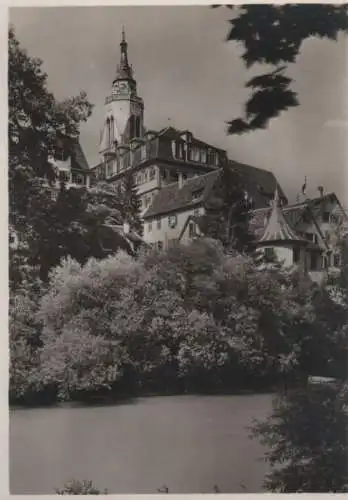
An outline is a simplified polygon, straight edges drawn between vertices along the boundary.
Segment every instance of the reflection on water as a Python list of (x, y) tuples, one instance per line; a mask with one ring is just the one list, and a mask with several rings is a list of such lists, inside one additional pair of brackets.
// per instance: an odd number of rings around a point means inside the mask
[(96, 405), (87, 407), (71, 404), (53, 408), (25, 409), (12, 409), (10, 415), (10, 486), (12, 494), (52, 494), (70, 478), (91, 479), (98, 488), (107, 488), (110, 493), (154, 493), (164, 484), (168, 486), (171, 493), (211, 493), (216, 483), (222, 492), (230, 493), (251, 492), (261, 492), (261, 484), (268, 466), (258, 460), (263, 454), (259, 442), (249, 439), (247, 427), (252, 424), (252, 418), (263, 418), (270, 410), (272, 398), (268, 395), (243, 396), (179, 396), (140, 398), (112, 406)]

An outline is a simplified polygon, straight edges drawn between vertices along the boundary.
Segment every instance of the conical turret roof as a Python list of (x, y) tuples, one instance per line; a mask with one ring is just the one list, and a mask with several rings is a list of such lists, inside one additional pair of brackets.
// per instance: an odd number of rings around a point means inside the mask
[(265, 229), (264, 233), (258, 242), (263, 243), (269, 242), (292, 241), (306, 241), (298, 235), (296, 233), (294, 229), (293, 230), (287, 221), (286, 221), (281, 208), (279, 205), (279, 198), (278, 187), (276, 189), (274, 197), (272, 210)]

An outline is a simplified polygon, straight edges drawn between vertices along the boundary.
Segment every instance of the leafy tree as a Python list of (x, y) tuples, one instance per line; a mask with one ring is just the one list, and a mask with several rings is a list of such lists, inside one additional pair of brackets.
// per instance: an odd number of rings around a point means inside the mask
[(122, 203), (125, 221), (130, 225), (130, 228), (137, 232), (139, 235), (143, 235), (143, 225), (140, 216), (140, 201), (136, 186), (134, 181), (134, 177), (131, 172), (127, 172), (124, 178), (121, 197), (122, 197)]
[(253, 236), (249, 230), (249, 216), (248, 212), (252, 206), (246, 196), (246, 192), (242, 181), (238, 173), (233, 171), (231, 167), (224, 165), (220, 176), (219, 183), (212, 194), (206, 202), (205, 213), (200, 220), (200, 228), (205, 236), (219, 240), (228, 252), (234, 250), (238, 252), (250, 252), (252, 249)]
[(10, 400), (20, 400), (35, 395), (38, 391), (36, 384), (36, 376), (39, 369), (39, 350), (42, 345), (42, 322), (37, 315), (41, 297), (45, 291), (43, 284), (39, 281), (30, 276), (28, 281), (17, 287), (14, 293), (10, 294), (9, 313), (9, 344), (10, 348), (9, 371), (9, 390)]
[(246, 103), (243, 116), (229, 121), (228, 134), (239, 134), (254, 130), (266, 128), (270, 120), (278, 116), (282, 112), (288, 109), (299, 105), (299, 100), (296, 92), (291, 89), (292, 79), (285, 74), (289, 64), (295, 63), (305, 41), (312, 37), (336, 40), (340, 32), (348, 32), (347, 5), (309, 4), (293, 4), (277, 5), (253, 5), (227, 6), (234, 10), (234, 17), (230, 20), (231, 26), (227, 39), (243, 46), (244, 50), (242, 58), (247, 68), (262, 64), (270, 66), (271, 70), (253, 77), (246, 83), (246, 87), (251, 90), (251, 95)]
[(83, 91), (77, 96), (58, 102), (47, 88), (47, 75), (41, 70), (42, 60), (30, 57), (20, 45), (13, 28), (9, 28), (8, 47), (9, 123), (8, 127), (9, 147), (10, 220), (14, 224), (19, 223), (23, 218), (27, 220), (27, 208), (34, 193), (37, 197), (41, 190), (43, 177), (48, 181), (55, 181), (55, 173), (50, 160), (56, 151), (57, 140), (61, 137), (77, 138), (79, 133), (79, 124), (87, 120), (91, 113), (92, 107)]
[(316, 386), (309, 386), (291, 391), (285, 396), (280, 396), (275, 402), (273, 412), (267, 421), (260, 422), (254, 427), (253, 432), (254, 437), (258, 437), (264, 445), (268, 447), (265, 457), (272, 467), (271, 473), (267, 475), (264, 484), (267, 490), (279, 493), (331, 493), (348, 492), (347, 455), (346, 442), (347, 414), (346, 410), (347, 396), (346, 388), (341, 384), (323, 384)]

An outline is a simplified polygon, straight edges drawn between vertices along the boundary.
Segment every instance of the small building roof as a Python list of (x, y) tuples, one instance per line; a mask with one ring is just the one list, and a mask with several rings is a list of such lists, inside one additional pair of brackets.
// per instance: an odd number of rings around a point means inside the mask
[(259, 244), (272, 243), (283, 241), (304, 242), (307, 244), (307, 240), (298, 235), (294, 229), (290, 225), (286, 220), (279, 204), (279, 196), (278, 189), (276, 189), (274, 197), (272, 210), (265, 229), (263, 234), (258, 242)]
[[(220, 174), (220, 170), (214, 170), (214, 171), (188, 179), (184, 182), (181, 188), (177, 182), (170, 184), (167, 186), (162, 188), (155, 197), (151, 205), (147, 211), (143, 216), (144, 219), (151, 218), (161, 214), (174, 212), (187, 207), (201, 203), (205, 198)], [(193, 199), (193, 193), (198, 191), (202, 190), (202, 194), (198, 199)]]

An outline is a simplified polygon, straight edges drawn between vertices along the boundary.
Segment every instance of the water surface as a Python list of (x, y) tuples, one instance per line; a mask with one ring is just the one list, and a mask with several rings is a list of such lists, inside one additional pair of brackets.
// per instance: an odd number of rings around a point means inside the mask
[(107, 488), (110, 493), (153, 493), (165, 483), (172, 493), (210, 493), (216, 483), (224, 493), (261, 492), (262, 479), (267, 471), (267, 465), (257, 460), (264, 454), (259, 442), (249, 439), (246, 427), (251, 424), (253, 417), (262, 418), (269, 413), (271, 406), (271, 395), (249, 395), (245, 396), (178, 396), (139, 398), (132, 402), (109, 406), (81, 407), (68, 405), (54, 408), (32, 409), (15, 409), (10, 411), (10, 484), (11, 494), (51, 494), (73, 476), (78, 479), (91, 479), (98, 488)]

